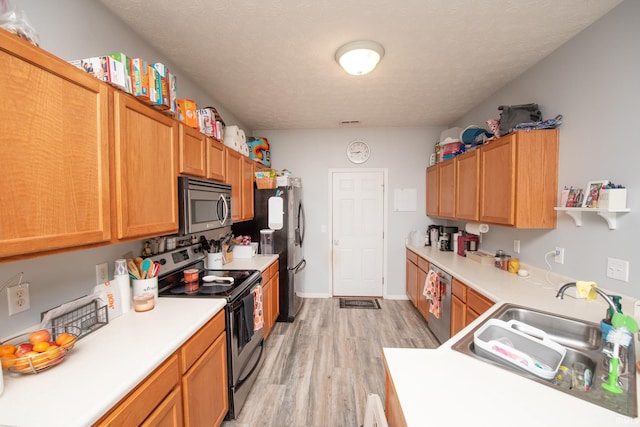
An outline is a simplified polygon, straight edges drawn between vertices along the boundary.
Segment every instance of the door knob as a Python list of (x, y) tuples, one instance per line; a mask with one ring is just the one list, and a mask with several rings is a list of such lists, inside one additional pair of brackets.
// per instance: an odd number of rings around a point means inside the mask
[(339, 240), (333, 240), (333, 242), (334, 246), (338, 246), (339, 244)]

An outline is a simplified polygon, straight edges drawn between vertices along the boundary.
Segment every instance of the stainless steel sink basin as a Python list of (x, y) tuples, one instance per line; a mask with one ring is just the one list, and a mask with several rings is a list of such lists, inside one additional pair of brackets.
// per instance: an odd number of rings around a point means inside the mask
[(587, 350), (596, 350), (601, 347), (602, 339), (602, 333), (599, 325), (557, 315), (534, 310), (523, 307), (514, 306), (510, 306), (495, 317), (504, 321), (517, 320), (542, 330), (554, 341), (566, 347)]
[[(636, 380), (635, 371), (635, 354), (632, 343), (628, 350), (621, 352), (620, 362), (622, 367), (619, 384), (625, 392), (615, 395), (602, 388), (601, 384), (607, 380), (608, 372), (608, 359), (602, 350), (611, 344), (603, 343), (601, 329), (598, 324), (512, 304), (505, 304), (484, 321), (459, 340), (452, 348), (462, 353), (529, 379), (618, 413), (637, 418)], [(474, 346), (474, 332), (483, 326), (488, 319), (499, 319), (504, 321), (517, 320), (545, 332), (548, 337), (565, 347), (567, 352), (561, 363), (561, 367), (554, 379), (546, 380), (502, 361), (497, 358), (487, 357), (485, 352), (479, 355)], [(585, 387), (584, 371), (587, 368), (592, 374), (591, 387)], [(526, 328), (521, 328), (521, 332), (534, 336), (539, 335)]]

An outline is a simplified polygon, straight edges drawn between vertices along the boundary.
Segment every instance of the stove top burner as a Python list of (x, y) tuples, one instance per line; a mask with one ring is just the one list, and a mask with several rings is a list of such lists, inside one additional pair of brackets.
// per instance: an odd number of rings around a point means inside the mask
[(229, 301), (233, 301), (237, 294), (241, 293), (245, 287), (250, 285), (260, 278), (260, 272), (256, 270), (209, 270), (199, 269), (199, 282), (185, 283), (182, 271), (175, 272), (159, 280), (159, 296), (182, 297), (210, 297), (225, 298)]

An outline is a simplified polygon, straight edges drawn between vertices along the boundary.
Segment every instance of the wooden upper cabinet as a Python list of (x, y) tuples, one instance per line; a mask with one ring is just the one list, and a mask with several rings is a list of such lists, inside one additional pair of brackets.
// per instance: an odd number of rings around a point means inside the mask
[(179, 127), (179, 173), (199, 177), (206, 177), (207, 173), (207, 154), (208, 138), (196, 129), (189, 127), (180, 122)]
[(110, 241), (111, 233), (109, 172), (108, 87), (96, 79), (69, 64), (5, 31), (0, 29), (0, 62), (2, 69), (0, 76), (0, 141), (3, 157), (2, 178), (0, 182), (0, 258)]
[(482, 147), (480, 157), (481, 165), (480, 198), (480, 221), (489, 222), (523, 228), (555, 228), (557, 215), (554, 210), (558, 178), (559, 130), (538, 130), (529, 132), (521, 131), (513, 133)]
[(482, 193), (480, 207), (480, 217), (481, 221), (489, 222), (507, 225), (514, 225), (515, 177), (515, 154), (516, 150), (515, 137), (513, 134), (491, 143), (485, 147), (481, 154), (481, 166), (483, 171), (481, 183)]
[(114, 91), (115, 167), (116, 208), (118, 239), (171, 234), (178, 231), (177, 177), (178, 173), (178, 122), (125, 94)]
[(438, 182), (438, 165), (434, 165), (427, 168), (426, 175), (426, 186), (427, 190), (426, 199), (426, 212), (427, 216), (439, 216), (438, 201), (438, 191), (439, 187)]
[(225, 181), (225, 152), (223, 143), (211, 138), (207, 138), (207, 178), (220, 181)]
[(254, 216), (254, 184), (255, 180), (254, 169), (255, 162), (251, 159), (242, 155), (242, 220), (251, 220)]
[(242, 202), (241, 198), (242, 190), (242, 155), (238, 152), (229, 148), (225, 148), (225, 182), (231, 185), (232, 211), (232, 217), (233, 221), (240, 221), (242, 217)]
[(455, 217), (462, 220), (477, 221), (479, 218), (479, 191), (480, 169), (480, 152), (478, 149), (455, 157), (454, 166), (455, 164), (455, 181), (456, 185), (455, 196)]
[(453, 218), (455, 214), (455, 193), (456, 189), (455, 170), (455, 163), (450, 161), (439, 165), (438, 170), (438, 201), (439, 215), (440, 217)]

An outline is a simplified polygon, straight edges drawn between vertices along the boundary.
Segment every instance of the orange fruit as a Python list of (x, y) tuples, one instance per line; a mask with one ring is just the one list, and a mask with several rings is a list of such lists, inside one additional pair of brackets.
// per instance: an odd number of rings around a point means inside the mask
[(33, 345), (33, 351), (40, 353), (47, 351), (49, 349), (50, 345), (48, 342), (42, 341), (41, 342), (37, 342), (37, 343)]
[(11, 344), (3, 344), (1, 345), (0, 346), (0, 357), (6, 355), (12, 355), (15, 353), (16, 349), (15, 345)]
[(67, 349), (71, 349), (72, 348), (76, 338), (74, 335), (67, 333), (61, 333), (56, 339), (55, 343)]
[(16, 359), (15, 360), (14, 369), (21, 372), (26, 371), (31, 371), (32, 369), (29, 363), (30, 357), (32, 355), (36, 355), (39, 353), (33, 352), (29, 352), (24, 355), (23, 356)]
[(55, 344), (51, 345), (46, 353), (47, 358), (50, 360), (54, 360), (63, 355), (65, 350), (61, 347)]
[(6, 370), (15, 365), (16, 361), (15, 357), (12, 355), (2, 355), (0, 358), (2, 368)]

